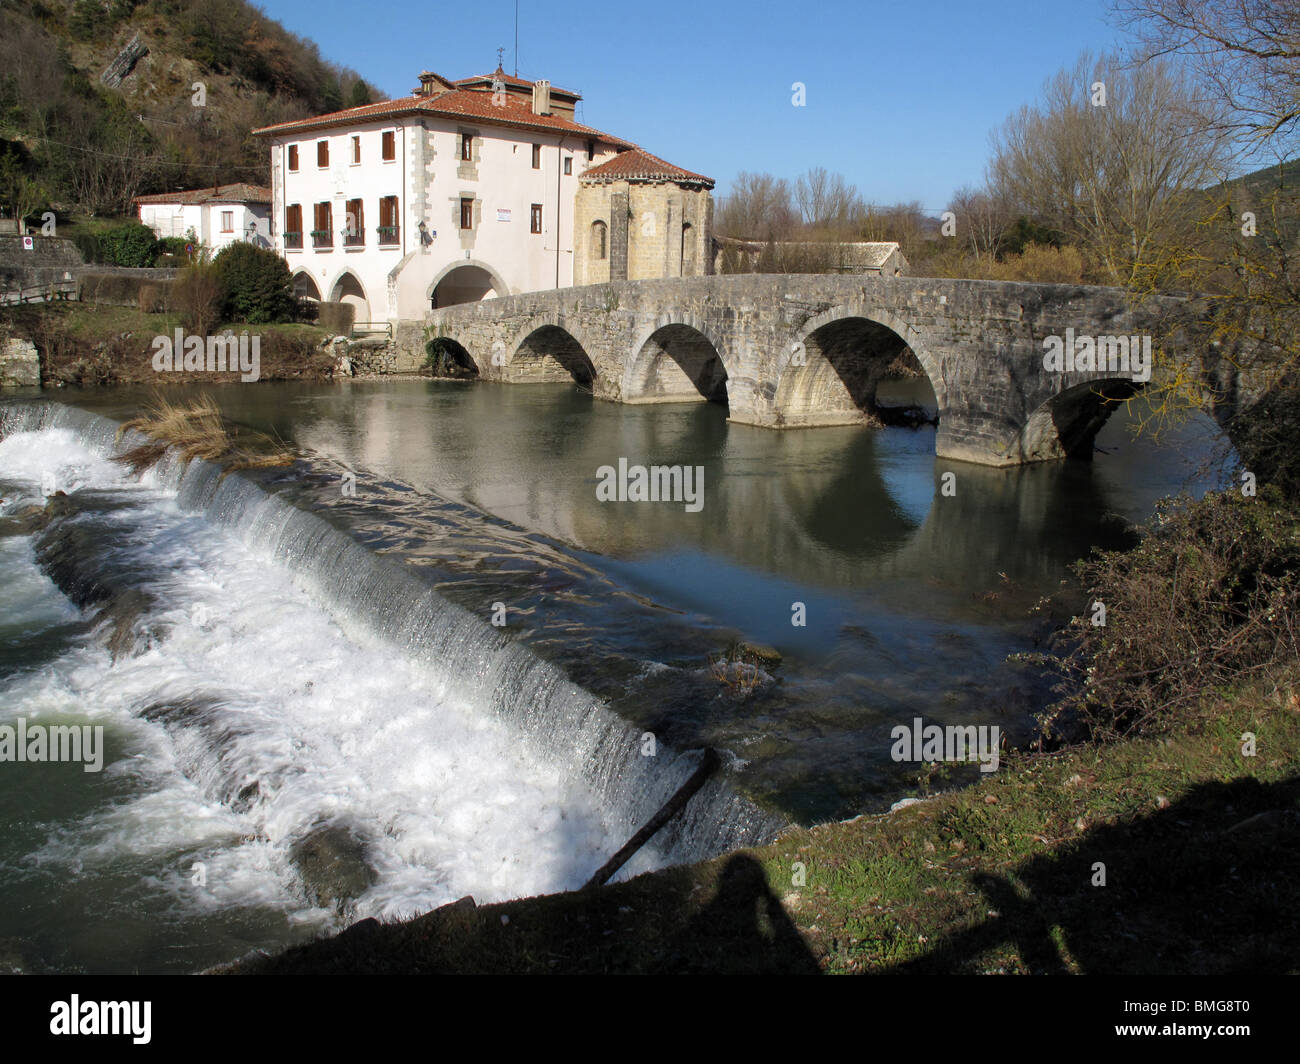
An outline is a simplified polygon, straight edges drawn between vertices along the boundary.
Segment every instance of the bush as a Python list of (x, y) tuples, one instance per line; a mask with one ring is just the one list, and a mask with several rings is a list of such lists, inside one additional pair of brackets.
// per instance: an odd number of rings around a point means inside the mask
[(87, 264), (102, 264), (101, 253), (97, 237), (94, 233), (86, 232), (76, 232), (71, 239)]
[[(1256, 497), (1244, 497), (1237, 491), (1209, 493), (1201, 501), (1165, 500), (1148, 526), (1144, 540), (1132, 551), (1100, 552), (1075, 567), (1088, 592), (1089, 615), (1073, 619), (1068, 630), (1075, 644), (1067, 654), (1051, 660), (1067, 675), (1066, 695), (1040, 718), (1048, 737), (1058, 721), (1078, 720), (1096, 739), (1169, 731), (1208, 694), (1237, 685), (1255, 673), (1296, 675), (1300, 657), (1300, 516), (1284, 507), (1282, 494), (1270, 485)], [(1095, 602), (1105, 605), (1104, 625), (1094, 626)]]
[(98, 234), (97, 243), (99, 259), (103, 264), (137, 268), (146, 268), (154, 266), (159, 250), (159, 242), (151, 229), (139, 223), (127, 223), (104, 230)]
[(158, 258), (165, 257), (184, 261), (187, 257), (187, 247), (191, 241), (184, 237), (165, 237), (158, 240)]
[(198, 335), (206, 335), (219, 321), (227, 301), (225, 289), (215, 264), (199, 257), (182, 270), (171, 284), (171, 306), (181, 317), (182, 323), (187, 332)]
[(245, 242), (238, 242), (227, 246), (215, 257), (214, 266), (226, 296), (226, 313), (231, 319), (256, 324), (291, 321), (297, 308), (291, 274), (287, 263), (273, 251)]
[(333, 335), (346, 335), (350, 334), (355, 318), (355, 307), (351, 304), (340, 302), (320, 302), (317, 306), (317, 321), (320, 326), (330, 330)]
[(1073, 246), (1057, 247), (1045, 244), (1032, 243), (1027, 245), (1022, 253), (1005, 255), (1004, 259), (990, 263), (986, 271), (990, 279), (1043, 283), (1086, 284), (1092, 275), (1088, 263), (1079, 249)]
[(138, 276), (109, 273), (83, 273), (79, 281), (79, 297), (82, 302), (101, 303), (125, 306), (139, 305), (141, 289), (154, 283)]

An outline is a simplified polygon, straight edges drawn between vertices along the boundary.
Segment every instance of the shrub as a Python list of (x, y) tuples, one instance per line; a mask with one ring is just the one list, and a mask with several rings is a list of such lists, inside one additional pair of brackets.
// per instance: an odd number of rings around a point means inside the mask
[(350, 333), (355, 319), (355, 307), (351, 304), (339, 302), (320, 302), (318, 306), (318, 312), (317, 319), (320, 326), (330, 330), (335, 335), (346, 335)]
[[(1073, 619), (1067, 631), (1074, 644), (1066, 654), (1050, 660), (1066, 673), (1065, 695), (1039, 719), (1049, 737), (1057, 722), (1080, 721), (1094, 739), (1169, 731), (1208, 693), (1238, 684), (1256, 673), (1297, 675), (1300, 664), (1300, 516), (1284, 507), (1281, 493), (1271, 485), (1254, 498), (1235, 491), (1209, 493), (1201, 501), (1165, 500), (1148, 526), (1144, 539), (1131, 551), (1098, 552), (1075, 567), (1088, 592), (1089, 615)], [(1104, 625), (1094, 625), (1095, 602), (1105, 605)]]
[(188, 332), (199, 335), (206, 335), (220, 320), (226, 301), (226, 292), (215, 264), (200, 257), (181, 270), (171, 285), (171, 306), (181, 316), (182, 324)]
[(102, 303), (125, 306), (139, 305), (141, 290), (148, 282), (137, 276), (109, 273), (83, 273), (79, 281), (79, 297), (83, 302)]
[(991, 278), (996, 280), (1078, 284), (1087, 283), (1090, 276), (1089, 266), (1081, 251), (1074, 246), (1056, 247), (1045, 244), (1030, 243), (1021, 254), (1009, 254), (1000, 261), (990, 264), (987, 272)]
[(72, 238), (74, 244), (87, 264), (102, 264), (101, 253), (97, 237), (94, 233), (86, 232), (76, 232)]
[(94, 0), (76, 0), (69, 17), (68, 28), (72, 36), (79, 41), (88, 41), (98, 36), (103, 23), (105, 13), (102, 5)]
[(97, 245), (101, 263), (136, 268), (146, 268), (154, 266), (158, 252), (158, 240), (150, 228), (139, 223), (127, 223), (104, 230), (98, 234)]
[(184, 261), (187, 257), (186, 247), (190, 242), (186, 237), (163, 237), (158, 242), (158, 257), (166, 256), (172, 259)]
[(156, 313), (164, 308), (165, 302), (163, 286), (158, 284), (142, 284), (139, 289), (137, 297), (139, 310), (144, 313)]
[(286, 262), (273, 251), (245, 242), (238, 242), (227, 246), (215, 258), (214, 265), (226, 295), (226, 313), (230, 318), (254, 324), (291, 321), (297, 308), (290, 271)]

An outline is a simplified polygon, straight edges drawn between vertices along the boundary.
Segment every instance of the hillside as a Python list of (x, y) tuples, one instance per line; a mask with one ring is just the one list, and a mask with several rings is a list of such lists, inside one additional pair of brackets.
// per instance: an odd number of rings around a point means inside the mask
[(1300, 234), (1300, 160), (1293, 160), (1283, 163), (1273, 164), (1224, 183), (1219, 191), (1233, 207), (1234, 214), (1238, 219), (1243, 211), (1254, 211), (1259, 233), (1269, 239), (1291, 244)]
[[(371, 100), (372, 90), (352, 71), (323, 60), (314, 44), (294, 35), (243, 0), (0, 0), (0, 199), (13, 200), (7, 189), (21, 175), (38, 187), (58, 211), (92, 215), (125, 213), (135, 195), (226, 182), (270, 183), (265, 149), (249, 136), (251, 128)], [(124, 78), (102, 77), (136, 36), (145, 53), (134, 61), (119, 59)]]

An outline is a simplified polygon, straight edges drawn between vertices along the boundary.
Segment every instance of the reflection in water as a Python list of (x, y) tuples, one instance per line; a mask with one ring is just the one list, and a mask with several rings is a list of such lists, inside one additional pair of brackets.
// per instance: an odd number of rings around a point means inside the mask
[[(891, 799), (916, 770), (889, 761), (889, 727), (918, 714), (941, 723), (995, 724), (1022, 739), (1047, 693), (1039, 677), (1003, 663), (1008, 654), (1033, 647), (1038, 631), (1027, 609), (1094, 545), (1117, 546), (1160, 495), (1207, 484), (1194, 467), (1209, 448), (1209, 424), (1191, 424), (1162, 448), (1129, 439), (1122, 411), (1102, 433), (1097, 460), (997, 470), (935, 459), (933, 428), (876, 430), (850, 427), (778, 432), (728, 423), (717, 404), (626, 406), (595, 401), (568, 384), (521, 386), (408, 381), (334, 386), (279, 384), (217, 390), (230, 417), (275, 432), (313, 454), (312, 474), (297, 487), (301, 503), (321, 510), (375, 548), (404, 556), (451, 598), (487, 616), (496, 601), (508, 604), (511, 633), (562, 665), (577, 682), (608, 698), (618, 711), (680, 749), (711, 743), (736, 755), (737, 785), (805, 820), (850, 814)], [(602, 503), (596, 499), (597, 469), (623, 458), (631, 464), (703, 466), (705, 507), (690, 514), (681, 503)], [(736, 698), (711, 678), (705, 660), (736, 637), (770, 644), (782, 655), (749, 698)], [(342, 497), (337, 478), (345, 466), (358, 472), (356, 498)], [(84, 397), (99, 408), (130, 408), (129, 395)], [(955, 495), (940, 493), (941, 474), (955, 472)], [(806, 625), (790, 623), (801, 603)]]

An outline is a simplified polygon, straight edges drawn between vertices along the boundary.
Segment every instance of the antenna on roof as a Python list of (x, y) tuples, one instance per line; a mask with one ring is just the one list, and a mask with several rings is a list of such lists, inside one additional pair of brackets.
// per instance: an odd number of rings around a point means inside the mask
[(517, 77), (519, 72), (518, 65), (518, 9), (519, 7), (518, 0), (515, 0), (515, 36), (514, 59), (514, 76)]

